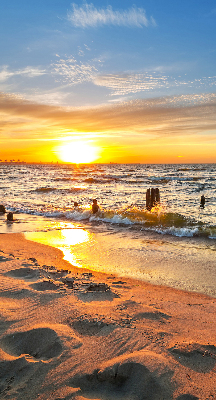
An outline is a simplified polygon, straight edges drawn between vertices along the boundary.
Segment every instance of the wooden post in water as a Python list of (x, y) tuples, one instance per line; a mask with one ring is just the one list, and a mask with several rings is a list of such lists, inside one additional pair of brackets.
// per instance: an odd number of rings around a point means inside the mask
[(151, 188), (151, 208), (154, 207), (155, 203), (155, 189), (153, 188)]
[(155, 195), (156, 203), (159, 204), (160, 202), (160, 193), (158, 188), (156, 188), (155, 191)]
[(150, 189), (147, 189), (146, 194), (146, 208), (147, 210), (151, 210), (151, 200), (150, 193)]
[(0, 205), (0, 213), (6, 213), (6, 209), (5, 209), (4, 205)]
[(146, 194), (146, 208), (147, 210), (151, 210), (155, 205), (160, 203), (160, 193), (158, 188), (150, 188), (152, 189), (147, 189)]

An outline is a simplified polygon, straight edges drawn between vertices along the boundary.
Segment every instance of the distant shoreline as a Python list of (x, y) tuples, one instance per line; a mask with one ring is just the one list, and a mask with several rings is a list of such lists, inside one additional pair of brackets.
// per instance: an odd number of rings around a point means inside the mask
[(174, 163), (144, 163), (140, 162), (130, 163), (112, 162), (102, 163), (93, 162), (87, 163), (81, 163), (63, 162), (59, 161), (47, 162), (43, 162), (35, 161), (37, 162), (19, 161), (12, 161), (14, 162), (6, 161), (0, 161), (0, 166), (1, 164), (12, 165), (23, 165), (21, 164), (30, 165), (72, 165), (76, 166), (89, 165), (215, 165), (216, 163), (214, 162), (209, 162), (211, 163), (206, 162), (198, 163), (199, 162), (193, 163), (186, 163), (182, 162)]

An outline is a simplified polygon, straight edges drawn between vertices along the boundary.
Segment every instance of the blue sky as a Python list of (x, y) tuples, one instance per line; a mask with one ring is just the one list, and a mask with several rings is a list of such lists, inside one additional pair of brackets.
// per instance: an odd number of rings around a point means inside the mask
[[(207, 127), (204, 113), (198, 134), (208, 135), (209, 139), (214, 140), (216, 124), (212, 107), (215, 106), (216, 80), (216, 1), (186, 0), (179, 0), (117, 1), (70, 2), (65, 0), (9, 1), (2, 0), (0, 7), (0, 31), (2, 39), (0, 43), (0, 89), (2, 101), (6, 98), (8, 104), (11, 98), (23, 107), (26, 102), (54, 107), (91, 109), (105, 107), (114, 107), (118, 115), (120, 105), (131, 106), (139, 112), (141, 106), (155, 108), (155, 113), (158, 107), (167, 107), (172, 120), (173, 108), (179, 112), (179, 107), (191, 108), (194, 119), (194, 107), (209, 106), (207, 114), (212, 113)], [(8, 131), (3, 128), (3, 139), (6, 140)], [(182, 114), (175, 116), (183, 121)], [(160, 133), (155, 126), (155, 135)], [(29, 119), (26, 110), (24, 118)], [(3, 122), (8, 126), (8, 118)], [(117, 128), (121, 122), (117, 120), (116, 124)], [(172, 126), (174, 133), (177, 127)]]

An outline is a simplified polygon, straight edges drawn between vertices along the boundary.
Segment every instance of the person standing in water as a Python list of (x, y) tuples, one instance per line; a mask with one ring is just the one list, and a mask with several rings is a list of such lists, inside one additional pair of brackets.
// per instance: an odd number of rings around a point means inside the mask
[(97, 203), (97, 200), (95, 199), (93, 199), (92, 209), (92, 213), (94, 214), (98, 212), (99, 211), (99, 207)]
[(74, 206), (73, 211), (76, 211), (81, 212), (82, 210), (78, 203), (79, 202), (74, 202)]
[(11, 212), (10, 211), (7, 215), (7, 222), (11, 222), (14, 221), (13, 217), (13, 213)]
[(203, 194), (201, 197), (200, 203), (200, 207), (203, 208), (204, 208), (205, 204), (205, 197)]

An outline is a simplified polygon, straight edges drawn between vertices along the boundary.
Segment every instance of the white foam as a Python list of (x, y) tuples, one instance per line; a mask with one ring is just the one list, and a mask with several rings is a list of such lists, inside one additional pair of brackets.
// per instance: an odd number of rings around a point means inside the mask
[(173, 227), (166, 228), (162, 229), (154, 229), (157, 233), (168, 234), (170, 234), (179, 237), (192, 237), (196, 234), (198, 233), (198, 228), (185, 228), (187, 227), (181, 228), (177, 228), (173, 226)]
[(101, 218), (102, 221), (105, 222), (113, 224), (121, 224), (132, 225), (133, 223), (130, 219), (126, 217), (122, 217), (121, 215), (114, 215), (113, 217), (109, 218)]

